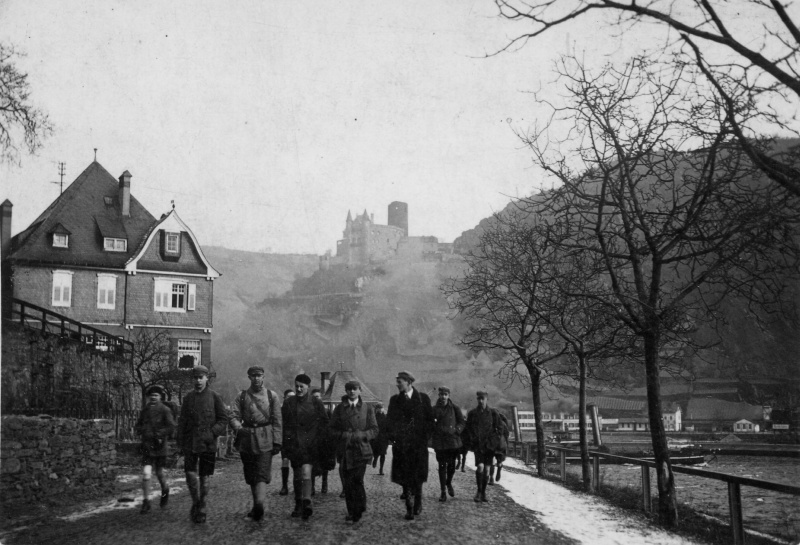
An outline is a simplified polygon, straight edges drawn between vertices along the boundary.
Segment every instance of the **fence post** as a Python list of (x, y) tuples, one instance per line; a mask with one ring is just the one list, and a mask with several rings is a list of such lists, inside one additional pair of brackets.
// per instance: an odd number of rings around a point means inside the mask
[(562, 482), (566, 482), (566, 474), (567, 476), (566, 469), (566, 450), (559, 450), (561, 478)]
[(643, 508), (645, 512), (651, 512), (652, 508), (652, 503), (650, 489), (650, 477), (649, 468), (646, 464), (642, 464), (641, 467), (642, 496), (643, 504)]
[(592, 453), (592, 459), (593, 489), (594, 493), (599, 493), (600, 487), (600, 457), (596, 454)]
[(739, 483), (729, 482), (728, 485), (729, 505), (731, 526), (735, 545), (744, 545), (744, 533), (742, 515), (742, 509), (740, 487)]

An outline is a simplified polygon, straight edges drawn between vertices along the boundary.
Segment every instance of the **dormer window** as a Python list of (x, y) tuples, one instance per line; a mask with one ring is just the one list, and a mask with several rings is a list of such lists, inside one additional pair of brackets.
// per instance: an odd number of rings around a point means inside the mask
[(53, 233), (53, 247), (60, 248), (68, 248), (69, 236), (70, 235), (64, 234)]
[(172, 232), (165, 232), (165, 253), (172, 254), (176, 255), (180, 254), (180, 233)]
[(118, 238), (104, 237), (104, 251), (123, 252), (127, 252), (127, 239)]

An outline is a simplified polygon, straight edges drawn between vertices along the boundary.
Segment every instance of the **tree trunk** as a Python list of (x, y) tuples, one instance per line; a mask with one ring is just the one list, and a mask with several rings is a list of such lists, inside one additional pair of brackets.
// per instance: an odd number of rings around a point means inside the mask
[(582, 478), (584, 490), (589, 491), (591, 487), (591, 473), (588, 449), (587, 433), (586, 402), (586, 359), (584, 354), (578, 354), (579, 366), (579, 406), (578, 410), (579, 422), (580, 446), (582, 473)]
[(541, 380), (541, 371), (530, 364), (526, 364), (531, 380), (532, 401), (533, 401), (536, 432), (537, 456), (537, 473), (540, 477), (544, 477), (544, 469), (546, 454), (543, 424), (542, 422), (540, 386)]
[(644, 354), (647, 385), (648, 410), (652, 444), (656, 467), (659, 502), (658, 514), (661, 524), (668, 528), (676, 527), (678, 523), (677, 502), (674, 478), (670, 461), (666, 435), (662, 418), (660, 394), (658, 340), (657, 334), (647, 333), (644, 337)]

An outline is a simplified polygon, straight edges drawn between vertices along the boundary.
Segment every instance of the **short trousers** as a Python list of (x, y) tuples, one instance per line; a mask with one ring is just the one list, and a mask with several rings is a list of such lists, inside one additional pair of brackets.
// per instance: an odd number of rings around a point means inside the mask
[(460, 448), (455, 448), (453, 449), (449, 449), (435, 450), (436, 459), (438, 463), (454, 462), (459, 455), (460, 451)]
[(242, 461), (245, 480), (248, 485), (252, 486), (258, 483), (265, 483), (269, 484), (271, 482), (272, 464), (272, 453), (260, 454), (239, 453)]
[(148, 465), (152, 466), (156, 469), (161, 469), (166, 467), (167, 456), (156, 456), (142, 455), (142, 465), (144, 466)]
[(488, 450), (478, 450), (474, 452), (474, 460), (476, 466), (482, 464), (488, 466), (492, 464), (495, 455), (494, 451)]
[(184, 460), (184, 470), (187, 472), (198, 472), (198, 462), (199, 464), (199, 476), (208, 476), (214, 474), (216, 454), (215, 452), (205, 452), (203, 453), (186, 453)]

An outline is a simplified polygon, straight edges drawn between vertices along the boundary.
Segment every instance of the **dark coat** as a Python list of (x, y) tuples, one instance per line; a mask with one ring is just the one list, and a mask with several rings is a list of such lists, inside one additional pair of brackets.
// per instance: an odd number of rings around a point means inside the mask
[(433, 407), (434, 426), (432, 440), (432, 447), (437, 450), (461, 449), (462, 443), (460, 435), (466, 424), (463, 414), (460, 408), (449, 399), (446, 404), (439, 404), (438, 400)]
[(192, 391), (185, 396), (180, 415), (178, 426), (177, 441), (179, 446), (182, 450), (196, 453), (217, 452), (216, 438), (226, 433), (228, 414), (221, 396), (208, 387), (199, 393)]
[(306, 395), (305, 397), (293, 396), (287, 399), (282, 406), (283, 430), (283, 450), (285, 457), (291, 460), (293, 466), (308, 464), (321, 468), (320, 450), (327, 433), (329, 418), (322, 402), (311, 395)]
[(377, 412), (376, 410), (375, 415), (379, 431), (377, 437), (371, 442), (374, 456), (386, 456), (389, 440), (387, 434), (387, 417), (385, 412)]
[(370, 443), (378, 434), (378, 426), (373, 407), (359, 399), (355, 407), (351, 407), (349, 400), (345, 397), (340, 405), (335, 408), (330, 424), (330, 428), (337, 441), (336, 448), (336, 459), (341, 465), (343, 469), (352, 469), (370, 463), (373, 457), (373, 453)]
[(494, 409), (488, 406), (484, 411), (479, 407), (471, 409), (468, 413), (465, 434), (468, 439), (469, 449), (475, 452), (493, 452), (499, 448), (499, 437), (501, 434), (499, 413)]
[(432, 432), (433, 422), (433, 415), (429, 397), (415, 389), (409, 400), (403, 392), (395, 395), (390, 399), (387, 417), (387, 425), (388, 437), (393, 444), (391, 477), (393, 482), (401, 485), (414, 487), (427, 481), (429, 456), (427, 445)]
[(142, 410), (136, 425), (136, 431), (142, 438), (142, 450), (143, 454), (153, 457), (162, 457), (168, 455), (167, 439), (173, 434), (176, 424), (174, 417), (170, 408), (161, 402), (153, 404), (148, 403)]

